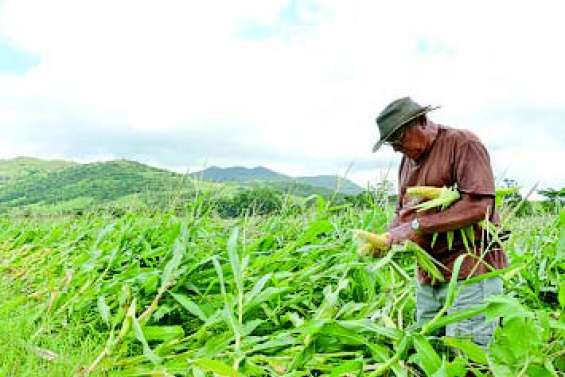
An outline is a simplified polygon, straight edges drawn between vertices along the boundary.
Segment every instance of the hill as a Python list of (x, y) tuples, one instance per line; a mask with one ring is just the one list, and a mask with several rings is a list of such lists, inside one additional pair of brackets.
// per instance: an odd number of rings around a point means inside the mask
[[(133, 206), (137, 205), (159, 207), (167, 203), (190, 200), (197, 184), (200, 188), (212, 189), (220, 196), (229, 196), (242, 187), (266, 186), (292, 195), (305, 197), (314, 194), (329, 196), (334, 194), (336, 177), (328, 177), (325, 182), (316, 181), (314, 177), (304, 177), (304, 182), (262, 167), (248, 169), (243, 167), (225, 168), (211, 168), (188, 177), (170, 171), (149, 166), (135, 161), (121, 160), (83, 164), (65, 161), (48, 161), (31, 158), (19, 158), (1, 161), (0, 170), (5, 178), (0, 187), (0, 211), (15, 209), (45, 212), (62, 212), (82, 210), (102, 205)], [(309, 179), (313, 179), (313, 184), (305, 183)]]
[(137, 162), (124, 160), (106, 162), (100, 162), (88, 164), (73, 164), (65, 168), (25, 175), (11, 180), (0, 187), (0, 208), (27, 206), (40, 203), (45, 204), (52, 204), (83, 199), (98, 202), (108, 202), (135, 193), (171, 190), (181, 182), (179, 174), (145, 165)]
[(246, 168), (240, 166), (224, 168), (213, 166), (202, 171), (191, 174), (192, 176), (200, 178), (204, 180), (218, 182), (226, 182), (249, 183), (255, 181), (285, 181), (291, 179), (290, 177), (273, 171), (264, 167)]
[(222, 168), (214, 166), (204, 170), (191, 174), (196, 177), (200, 177), (204, 180), (219, 182), (231, 182), (243, 184), (249, 184), (261, 182), (273, 183), (276, 187), (283, 188), (285, 191), (294, 189), (302, 192), (307, 186), (322, 189), (325, 193), (338, 191), (343, 194), (356, 194), (364, 191), (361, 187), (349, 180), (333, 175), (325, 175), (305, 177), (291, 177), (271, 170), (261, 166), (253, 168), (235, 167)]
[(32, 175), (43, 174), (63, 169), (68, 167), (78, 165), (74, 162), (61, 160), (46, 160), (28, 157), (16, 157), (18, 158), (10, 159), (0, 160), (0, 186), (21, 178)]

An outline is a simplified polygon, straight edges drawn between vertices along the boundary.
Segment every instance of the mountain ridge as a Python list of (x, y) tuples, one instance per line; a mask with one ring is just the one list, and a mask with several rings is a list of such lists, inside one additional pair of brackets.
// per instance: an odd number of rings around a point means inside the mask
[(355, 183), (345, 178), (338, 177), (337, 175), (322, 175), (294, 177), (279, 173), (267, 168), (260, 166), (249, 168), (238, 166), (222, 168), (216, 166), (212, 166), (203, 170), (190, 174), (193, 176), (200, 177), (204, 180), (209, 180), (217, 182), (249, 183), (253, 181), (300, 183), (331, 190), (346, 194), (356, 194), (363, 191), (361, 187)]
[(186, 175), (155, 167), (136, 161), (123, 159), (88, 163), (79, 163), (61, 160), (43, 160), (35, 158), (20, 157), (9, 160), (0, 160), (0, 176), (6, 177), (0, 184), (0, 209), (19, 208), (31, 208), (35, 206), (78, 203), (82, 205), (113, 202), (132, 195), (141, 195), (145, 197), (174, 196), (175, 192), (195, 189), (196, 185), (211, 187), (220, 184), (229, 191), (242, 187), (267, 186), (282, 192), (304, 197), (314, 194), (326, 196), (332, 195), (338, 187), (343, 194), (356, 193), (360, 191), (360, 187), (349, 181), (343, 180), (335, 176), (292, 177), (274, 171), (262, 166), (248, 168), (240, 166), (224, 168), (211, 167), (203, 171), (187, 175), (198, 180), (186, 179)]

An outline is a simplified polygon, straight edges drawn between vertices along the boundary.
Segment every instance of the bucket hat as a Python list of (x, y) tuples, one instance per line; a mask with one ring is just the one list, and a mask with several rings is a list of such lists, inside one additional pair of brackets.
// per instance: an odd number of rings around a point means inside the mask
[(372, 151), (375, 152), (398, 130), (414, 119), (428, 112), (439, 108), (439, 106), (421, 106), (409, 97), (403, 97), (392, 102), (380, 113), (376, 119), (376, 122), (379, 128), (380, 138), (377, 143), (373, 146)]

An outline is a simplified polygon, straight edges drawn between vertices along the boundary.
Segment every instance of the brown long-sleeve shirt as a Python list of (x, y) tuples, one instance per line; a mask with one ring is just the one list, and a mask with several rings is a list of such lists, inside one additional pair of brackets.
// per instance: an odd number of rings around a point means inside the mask
[[(458, 255), (467, 254), (460, 269), (459, 280), (472, 274), (477, 275), (507, 266), (507, 258), (500, 246), (485, 248), (491, 242), (487, 233), (477, 224), (487, 214), (491, 222), (498, 223), (498, 216), (494, 207), (495, 188), (493, 175), (488, 152), (477, 136), (468, 131), (438, 125), (439, 130), (432, 144), (416, 162), (406, 157), (402, 159), (399, 171), (399, 197), (395, 219), (392, 226), (410, 222), (416, 217), (419, 219), (422, 236), (419, 244), (447, 268), (440, 268), (448, 281), (451, 277), (451, 270)], [(456, 184), (463, 198), (442, 212), (436, 209), (418, 213), (411, 207), (417, 203), (405, 196), (406, 188), (413, 186), (425, 186), (448, 187)], [(469, 254), (458, 229), (471, 224), (475, 229), (475, 246)], [(434, 283), (424, 271), (418, 268), (418, 278), (421, 284)], [(446, 231), (456, 229), (452, 249), (448, 247)], [(433, 247), (431, 246), (433, 233), (439, 233)], [(482, 262), (478, 263), (483, 253)]]

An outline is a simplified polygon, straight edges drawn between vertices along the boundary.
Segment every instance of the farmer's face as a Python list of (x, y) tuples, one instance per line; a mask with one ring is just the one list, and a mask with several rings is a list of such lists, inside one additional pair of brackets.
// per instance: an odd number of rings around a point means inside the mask
[(419, 124), (411, 125), (405, 128), (400, 138), (395, 142), (391, 144), (395, 152), (399, 152), (413, 160), (417, 160), (419, 156), (423, 153), (427, 146), (427, 135), (424, 129), (426, 127), (420, 123)]

